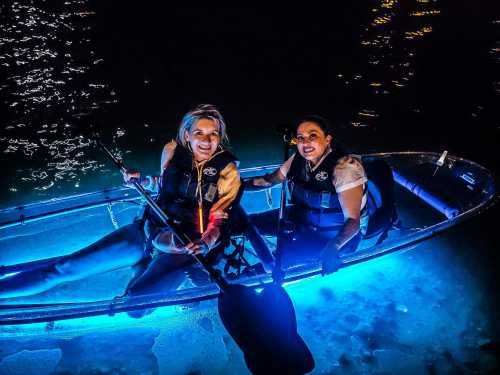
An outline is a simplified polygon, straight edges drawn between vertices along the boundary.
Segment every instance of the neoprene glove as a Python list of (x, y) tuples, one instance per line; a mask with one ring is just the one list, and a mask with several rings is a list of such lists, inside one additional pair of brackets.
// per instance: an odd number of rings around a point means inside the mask
[(248, 191), (257, 190), (258, 186), (257, 188), (253, 183), (253, 178), (245, 178), (247, 179), (243, 179), (242, 181), (244, 188), (244, 190)]
[(335, 272), (338, 270), (341, 263), (339, 257), (337, 249), (333, 247), (328, 246), (321, 252), (322, 272), (322, 276), (330, 274)]

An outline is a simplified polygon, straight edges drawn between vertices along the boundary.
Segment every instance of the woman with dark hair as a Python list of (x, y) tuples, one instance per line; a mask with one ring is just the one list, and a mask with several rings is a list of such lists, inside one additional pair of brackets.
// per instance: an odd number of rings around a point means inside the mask
[(158, 217), (147, 209), (143, 219), (120, 228), (85, 248), (61, 258), (54, 263), (0, 279), (0, 299), (37, 294), (66, 281), (78, 280), (91, 275), (130, 266), (136, 268), (136, 275), (127, 287), (126, 295), (148, 294), (177, 288), (185, 278), (184, 269), (195, 262), (192, 254), (205, 253), (223, 243), (226, 236), (225, 225), (228, 213), (240, 190), (240, 178), (236, 159), (224, 146), (227, 142), (226, 123), (215, 105), (202, 104), (188, 112), (181, 121), (176, 141), (171, 141), (164, 147), (161, 159), (161, 176), (141, 178), (139, 173), (131, 172), (124, 175), (125, 182), (129, 182), (131, 178), (139, 178), (144, 187), (158, 192), (158, 203), (161, 209), (182, 228), (193, 241), (184, 247), (177, 246), (172, 233), (165, 229)]
[[(291, 197), (291, 206), (287, 211), (287, 220), (291, 227), (291, 240), (284, 244), (284, 261), (294, 263), (300, 260), (322, 258), (324, 273), (334, 272), (338, 266), (338, 255), (356, 250), (367, 223), (366, 204), (367, 178), (360, 160), (342, 150), (335, 142), (333, 133), (327, 120), (320, 116), (312, 115), (301, 119), (296, 127), (295, 138), (298, 152), (291, 156), (282, 166), (272, 173), (261, 177), (256, 177), (246, 182), (247, 188), (252, 189), (266, 188), (282, 182), (286, 179)], [(264, 220), (255, 219), (251, 220), (257, 224)]]

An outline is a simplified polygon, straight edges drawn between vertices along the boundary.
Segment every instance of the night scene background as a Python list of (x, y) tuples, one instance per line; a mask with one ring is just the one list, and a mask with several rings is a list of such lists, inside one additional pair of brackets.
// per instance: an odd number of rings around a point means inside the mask
[[(72, 1), (4, 1), (0, 7), (1, 120), (0, 124), (1, 208), (78, 193), (94, 191), (121, 184), (121, 176), (98, 150), (79, 136), (78, 128), (96, 126), (107, 144), (123, 157), (126, 164), (148, 174), (158, 174), (161, 147), (174, 136), (182, 115), (197, 104), (212, 103), (219, 107), (227, 122), (231, 145), (244, 167), (280, 163), (283, 145), (275, 129), (279, 124), (294, 124), (300, 116), (313, 113), (330, 118), (339, 140), (353, 153), (413, 150), (447, 152), (476, 162), (499, 174), (500, 15), (493, 1), (378, 0), (274, 7), (176, 7), (162, 2)], [(499, 266), (497, 232), (499, 205), (408, 252), (360, 265), (321, 280), (289, 286), (298, 316), (299, 330), (315, 356), (317, 374), (477, 374), (498, 373), (499, 339), (498, 289), (495, 275)], [(154, 316), (142, 323), (112, 323), (110, 317), (99, 332), (78, 332), (57, 337), (34, 335), (0, 336), (0, 374), (34, 373), (61, 374), (174, 374), (246, 373), (239, 351), (224, 332), (213, 305), (166, 320)]]

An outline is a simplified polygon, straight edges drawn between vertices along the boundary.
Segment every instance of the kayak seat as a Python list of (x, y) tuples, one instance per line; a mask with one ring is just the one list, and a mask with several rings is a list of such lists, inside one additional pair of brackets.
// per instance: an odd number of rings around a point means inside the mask
[(222, 257), (224, 272), (230, 278), (241, 273), (249, 272), (254, 274), (265, 272), (261, 263), (251, 266), (245, 257), (245, 245), (246, 239), (250, 243), (260, 261), (266, 264), (271, 264), (274, 259), (268, 246), (262, 235), (250, 216), (240, 204), (233, 206), (232, 213), (230, 216), (230, 241), (234, 248), (232, 252), (228, 254), (222, 252)]
[[(262, 264), (250, 265), (245, 256), (245, 241), (248, 240), (251, 244), (261, 262), (265, 264), (271, 264), (274, 260), (270, 250), (262, 235), (250, 216), (241, 205), (240, 202), (245, 189), (245, 185), (242, 181), (238, 194), (229, 211), (228, 224), (226, 228), (225, 242), (221, 241), (221, 246), (215, 264), (219, 264), (223, 267), (225, 275), (230, 278), (235, 278), (242, 274), (249, 273), (251, 274), (264, 273), (265, 271)], [(234, 250), (227, 254), (223, 251), (232, 243)], [(243, 238), (242, 242), (237, 240), (238, 237)]]
[(387, 232), (390, 230), (397, 219), (397, 213), (395, 204), (394, 185), (392, 170), (386, 161), (379, 159), (375, 160), (362, 160), (368, 180), (367, 205), (369, 218), (367, 230), (363, 237), (365, 239), (373, 238), (378, 235), (380, 242), (387, 236)]

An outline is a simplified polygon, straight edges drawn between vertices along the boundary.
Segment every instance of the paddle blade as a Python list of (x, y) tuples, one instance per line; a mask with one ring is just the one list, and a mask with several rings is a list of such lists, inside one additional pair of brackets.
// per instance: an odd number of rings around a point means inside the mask
[(314, 367), (314, 361), (312, 355), (304, 342), (297, 332), (295, 313), (292, 303), (287, 293), (280, 287), (275, 285), (267, 287), (259, 294), (247, 287), (233, 284), (220, 295), (218, 307), (223, 324), (243, 352), (247, 366), (253, 374), (267, 374), (271, 373), (290, 374), (304, 374), (311, 371)]

